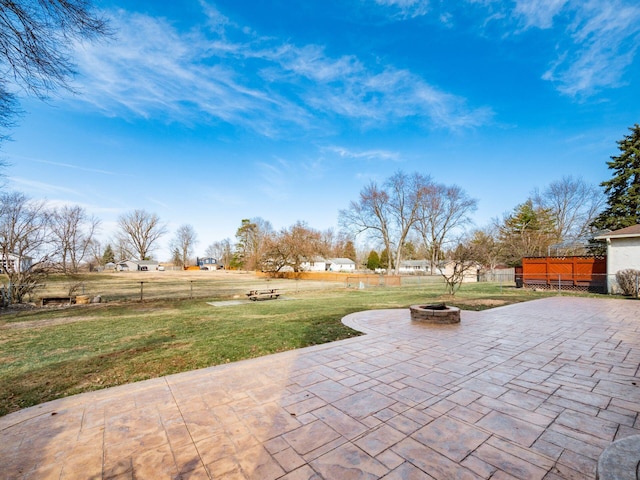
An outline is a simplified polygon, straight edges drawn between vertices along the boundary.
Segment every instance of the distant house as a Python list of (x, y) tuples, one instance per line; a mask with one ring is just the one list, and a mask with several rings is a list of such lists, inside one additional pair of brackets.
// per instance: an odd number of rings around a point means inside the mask
[[(347, 258), (325, 259), (321, 257), (315, 257), (311, 260), (304, 261), (300, 264), (299, 271), (306, 272), (323, 272), (327, 271), (338, 272), (352, 272), (356, 270), (355, 266), (355, 262)], [(292, 272), (293, 268), (288, 265), (283, 267), (278, 271), (282, 272)]]
[(136, 262), (129, 260), (122, 260), (124, 261), (117, 262), (116, 265), (115, 269), (118, 271), (136, 271), (138, 267)]
[(430, 262), (427, 260), (404, 260), (399, 263), (398, 273), (403, 274), (424, 274), (429, 273), (430, 269)]
[(328, 270), (336, 272), (354, 272), (356, 269), (356, 265), (354, 261), (348, 258), (335, 258), (330, 260), (329, 261)]
[(32, 267), (33, 260), (31, 257), (25, 256), (19, 257), (21, 256), (11, 253), (2, 256), (0, 263), (0, 273), (4, 273), (8, 270), (11, 272), (23, 272), (28, 270)]
[(607, 288), (609, 293), (617, 293), (618, 286), (614, 275), (619, 271), (627, 269), (633, 269), (640, 270), (640, 224), (617, 230), (597, 236), (594, 240), (604, 240), (607, 244)]
[(307, 261), (301, 263), (301, 270), (305, 271), (316, 272), (323, 272), (328, 270), (329, 265), (329, 261), (319, 256)]
[(159, 268), (159, 262), (155, 260), (124, 260), (116, 264), (116, 271), (157, 271)]
[[(482, 265), (474, 262), (470, 264), (464, 273), (463, 282), (466, 283), (477, 282)], [(456, 262), (452, 261), (442, 261), (436, 268), (434, 272), (448, 277), (453, 275), (454, 269)]]
[(200, 258), (199, 256), (196, 260), (197, 266), (202, 270), (214, 270), (223, 269), (225, 265), (218, 263), (218, 260), (212, 257), (206, 257)]

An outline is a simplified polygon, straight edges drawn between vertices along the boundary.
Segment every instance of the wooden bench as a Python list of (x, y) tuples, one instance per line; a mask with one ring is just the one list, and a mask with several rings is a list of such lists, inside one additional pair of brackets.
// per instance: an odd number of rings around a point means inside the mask
[(61, 297), (42, 297), (41, 302), (41, 306), (54, 305), (69, 305), (75, 303), (74, 298), (69, 296), (63, 296), (65, 297), (59, 296)]
[(259, 300), (276, 299), (280, 296), (278, 289), (270, 289), (268, 290), (251, 290), (246, 294), (250, 300), (255, 301)]

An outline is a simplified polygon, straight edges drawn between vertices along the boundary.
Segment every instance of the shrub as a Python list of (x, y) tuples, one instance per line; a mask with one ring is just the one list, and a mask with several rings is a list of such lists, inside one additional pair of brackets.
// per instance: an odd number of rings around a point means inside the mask
[(626, 270), (621, 270), (616, 273), (616, 279), (619, 286), (623, 294), (629, 296), (638, 296), (638, 278), (640, 275), (640, 270), (630, 269), (624, 269)]

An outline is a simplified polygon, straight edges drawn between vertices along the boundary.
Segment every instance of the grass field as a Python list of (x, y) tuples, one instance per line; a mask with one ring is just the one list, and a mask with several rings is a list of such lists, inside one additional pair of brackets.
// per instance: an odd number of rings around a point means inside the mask
[[(0, 314), (0, 415), (60, 397), (170, 374), (342, 339), (360, 334), (342, 325), (341, 318), (350, 313), (368, 309), (405, 308), (412, 304), (443, 300), (444, 286), (439, 284), (398, 287), (376, 287), (360, 290), (348, 289), (338, 283), (261, 279), (249, 274), (220, 274), (206, 277), (208, 292), (198, 291), (194, 298), (175, 294), (175, 286), (190, 282), (187, 272), (163, 272), (140, 280), (140, 274), (87, 276), (86, 283), (96, 290), (87, 293), (104, 295), (112, 299), (107, 303), (57, 308), (41, 308), (14, 310)], [(481, 309), (558, 294), (554, 292), (535, 292), (492, 284), (465, 284), (454, 299), (445, 299), (447, 303), (466, 309)], [(249, 303), (246, 299), (246, 290), (266, 287), (283, 289), (283, 299)], [(137, 282), (148, 282), (149, 291), (157, 290), (153, 300), (134, 301), (127, 295), (119, 295)], [(67, 280), (54, 278), (47, 287), (47, 294), (56, 294)], [(220, 306), (208, 304), (231, 300)], [(120, 297), (128, 299), (122, 303), (114, 300)], [(203, 281), (203, 277), (197, 274), (196, 280)], [(166, 282), (164, 289), (158, 283)]]

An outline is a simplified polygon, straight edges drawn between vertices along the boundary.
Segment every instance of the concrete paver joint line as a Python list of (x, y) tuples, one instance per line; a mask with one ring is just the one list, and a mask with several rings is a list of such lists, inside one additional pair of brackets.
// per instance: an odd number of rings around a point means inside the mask
[(252, 479), (345, 478), (517, 478), (522, 479), (595, 478), (599, 456), (614, 441), (640, 434), (640, 394), (638, 371), (640, 360), (640, 308), (636, 303), (612, 299), (557, 297), (479, 312), (462, 312), (459, 326), (414, 325), (407, 310), (377, 310), (352, 314), (342, 320), (366, 335), (337, 342), (60, 399), (0, 418), (0, 475), (9, 478), (244, 478)]

